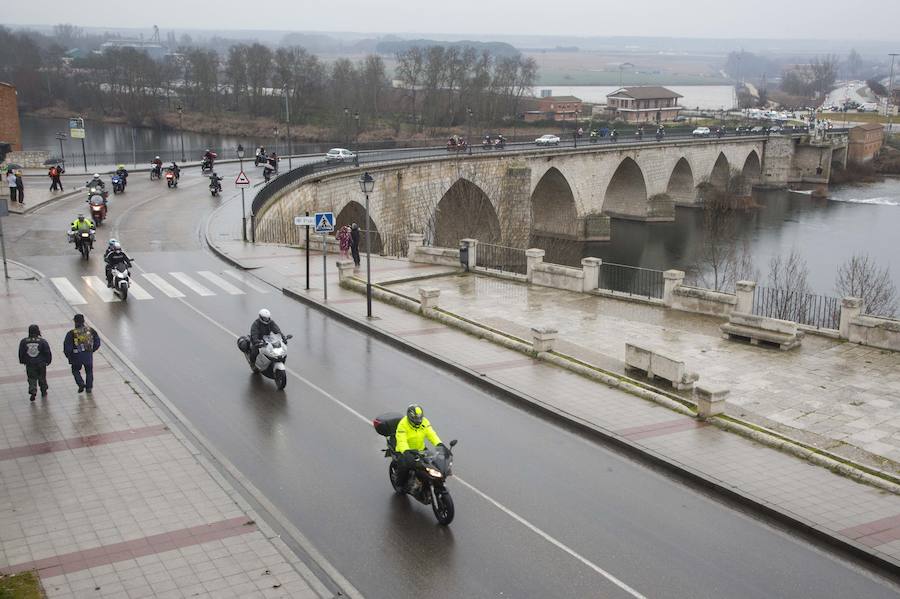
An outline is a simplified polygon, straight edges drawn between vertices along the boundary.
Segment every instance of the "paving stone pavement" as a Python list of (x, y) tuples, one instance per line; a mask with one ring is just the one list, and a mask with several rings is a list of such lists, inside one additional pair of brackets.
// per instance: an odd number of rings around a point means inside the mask
[[(95, 358), (96, 381), (93, 395), (77, 392), (62, 351), (62, 340), (71, 323), (72, 312), (58, 300), (47, 281), (26, 280), (30, 273), (12, 266), (12, 280), (0, 285), (0, 342), (5, 351), (0, 352), (0, 574), (36, 569), (49, 598), (104, 597), (294, 597), (309, 599), (322, 596), (300, 573), (307, 572), (288, 548), (184, 437), (171, 428), (153, 405), (130, 386), (114, 361), (103, 347)], [(54, 354), (48, 373), (49, 396), (29, 402), (23, 368), (17, 361), (17, 344), (31, 323), (38, 323)]]
[[(900, 496), (855, 481), (790, 455), (652, 403), (394, 306), (378, 302), (374, 307), (375, 319), (368, 324), (453, 363), (460, 364), (523, 395), (556, 408), (574, 420), (584, 422), (627, 439), (761, 505), (765, 505), (896, 566), (900, 566)], [(569, 342), (593, 356), (605, 357), (612, 363), (623, 358), (625, 339), (643, 335), (663, 340), (671, 339), (687, 347), (690, 340), (704, 343), (694, 356), (712, 351), (727, 358), (716, 372), (738, 372), (754, 361), (767, 365), (762, 349), (719, 342), (715, 337), (715, 322), (688, 314), (674, 316), (648, 305), (555, 293), (550, 290), (509, 283), (493, 278), (468, 275), (444, 275), (422, 281), (395, 284), (390, 287), (416, 298), (419, 286), (442, 288), (440, 306), (522, 335), (526, 324), (516, 321), (521, 313), (535, 318), (527, 324), (558, 324), (564, 340), (568, 331), (579, 331), (582, 324), (595, 322), (598, 327)], [(226, 233), (234, 209), (226, 206), (209, 221), (207, 237), (214, 249), (262, 279), (359, 320), (365, 320), (364, 296), (338, 286), (336, 268), (330, 264), (328, 302), (324, 302), (321, 278), (313, 278), (310, 291), (305, 291), (302, 251), (273, 245), (241, 243)], [(792, 363), (788, 372), (818, 364), (822, 352), (862, 362), (844, 367), (860, 385), (867, 382), (873, 368), (889, 372), (887, 381), (895, 380), (897, 357), (812, 336), (803, 350), (787, 357)], [(410, 278), (423, 270), (402, 260), (373, 258), (373, 272), (389, 273), (391, 279), (401, 278), (404, 265)], [(793, 393), (789, 375), (766, 387), (746, 381), (745, 402), (772, 389)], [(589, 341), (592, 335), (609, 338), (605, 345), (582, 346), (577, 341)], [(808, 374), (812, 378), (805, 384), (812, 395), (820, 379)], [(777, 405), (769, 397), (753, 399), (763, 405)], [(691, 364), (709, 379), (715, 378), (708, 371)], [(365, 259), (356, 276), (365, 277)], [(571, 309), (571, 305), (591, 305), (590, 309)], [(475, 305), (479, 311), (460, 308)]]

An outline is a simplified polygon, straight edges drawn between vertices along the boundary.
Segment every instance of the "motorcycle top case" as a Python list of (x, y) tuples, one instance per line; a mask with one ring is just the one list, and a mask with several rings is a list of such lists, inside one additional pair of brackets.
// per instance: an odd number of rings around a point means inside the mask
[(393, 435), (399, 422), (403, 418), (403, 414), (392, 412), (388, 412), (380, 415), (373, 419), (373, 424), (377, 433), (386, 437)]
[(242, 336), (237, 339), (237, 345), (240, 350), (244, 353), (249, 352), (250, 348), (250, 340), (249, 336)]

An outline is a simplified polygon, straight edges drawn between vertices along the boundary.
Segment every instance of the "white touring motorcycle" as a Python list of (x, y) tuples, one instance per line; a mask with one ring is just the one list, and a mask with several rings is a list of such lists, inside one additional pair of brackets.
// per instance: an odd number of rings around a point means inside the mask
[(258, 373), (275, 381), (277, 389), (281, 390), (285, 388), (287, 380), (285, 363), (287, 357), (286, 346), (288, 341), (293, 335), (282, 336), (277, 334), (269, 334), (263, 337), (255, 362), (251, 362), (251, 341), (249, 336), (240, 336), (237, 341), (238, 348), (242, 351), (253, 373)]
[(128, 292), (130, 285), (130, 274), (128, 268), (123, 264), (121, 263), (112, 268), (112, 287), (114, 292), (123, 300), (127, 300)]

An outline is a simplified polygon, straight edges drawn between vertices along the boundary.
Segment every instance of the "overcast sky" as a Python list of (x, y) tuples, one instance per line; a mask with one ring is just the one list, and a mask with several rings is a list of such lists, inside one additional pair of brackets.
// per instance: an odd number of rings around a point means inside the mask
[(421, 32), (470, 34), (538, 34), (594, 36), (644, 35), (649, 36), (733, 38), (799, 38), (900, 41), (900, 0), (866, 0), (858, 3), (845, 0), (679, 0), (641, 0), (637, 1), (577, 0), (562, 2), (535, 0), (268, 0), (262, 2), (229, 0), (177, 2), (138, 2), (134, 0), (79, 0), (49, 5), (44, 2), (20, 2), (11, 4), (4, 12), (3, 24), (53, 24), (67, 21), (82, 26), (119, 27), (148, 27), (198, 29), (262, 29), (383, 33)]

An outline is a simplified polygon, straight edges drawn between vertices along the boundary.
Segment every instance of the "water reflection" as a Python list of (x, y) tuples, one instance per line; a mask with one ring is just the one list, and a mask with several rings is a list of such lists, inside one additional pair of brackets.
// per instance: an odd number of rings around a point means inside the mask
[[(806, 194), (783, 191), (755, 191), (753, 196), (760, 208), (740, 214), (737, 223), (738, 244), (747, 241), (755, 264), (765, 279), (770, 259), (796, 248), (808, 262), (810, 286), (815, 293), (834, 294), (834, 280), (837, 267), (855, 252), (867, 252), (881, 265), (888, 268), (895, 283), (900, 285), (900, 185), (900, 179), (887, 179), (881, 183), (832, 187), (829, 199), (816, 199)], [(675, 221), (667, 223), (646, 223), (613, 219), (611, 241), (585, 243), (533, 240), (536, 245), (547, 249), (546, 261), (578, 266), (582, 257), (595, 256), (609, 262), (662, 270), (673, 268), (689, 271), (698, 265), (698, 253), (704, 241), (703, 212), (697, 209), (677, 208)]]

